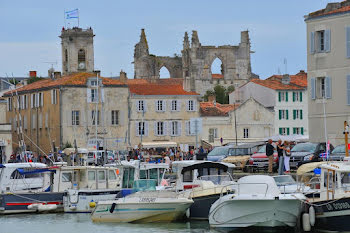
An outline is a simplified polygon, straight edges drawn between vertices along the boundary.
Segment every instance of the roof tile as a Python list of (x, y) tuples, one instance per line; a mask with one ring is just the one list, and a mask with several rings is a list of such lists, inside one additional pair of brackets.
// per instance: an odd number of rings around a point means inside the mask
[(209, 102), (201, 102), (200, 105), (200, 110), (201, 116), (228, 116), (230, 111), (232, 111), (236, 109), (239, 105), (240, 104), (224, 104)]

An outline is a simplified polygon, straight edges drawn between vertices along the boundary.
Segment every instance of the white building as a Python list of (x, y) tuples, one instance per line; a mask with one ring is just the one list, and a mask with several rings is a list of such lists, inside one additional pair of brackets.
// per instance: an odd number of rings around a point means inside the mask
[(250, 98), (253, 98), (266, 107), (274, 111), (274, 134), (286, 135), (295, 134), (299, 134), (308, 135), (308, 120), (307, 116), (308, 112), (307, 98), (307, 75), (304, 71), (300, 71), (297, 75), (275, 75), (265, 80), (254, 79), (238, 88), (234, 92), (230, 94), (230, 103), (240, 103), (245, 101)]
[(344, 144), (344, 121), (350, 121), (350, 0), (340, 2), (327, 4), (326, 8), (317, 11), (305, 16), (305, 20), (307, 27), (307, 54), (308, 82), (310, 85), (308, 107), (309, 105), (310, 140), (318, 142), (324, 142), (327, 136), (331, 143), (336, 144)]

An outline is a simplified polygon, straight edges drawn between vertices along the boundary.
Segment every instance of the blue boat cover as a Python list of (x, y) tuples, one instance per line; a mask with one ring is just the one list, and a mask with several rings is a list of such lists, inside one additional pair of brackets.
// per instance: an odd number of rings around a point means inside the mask
[(1, 164), (0, 163), (0, 168), (5, 168), (5, 165)]
[(22, 168), (17, 168), (17, 170), (21, 175), (30, 174), (38, 173), (49, 172), (56, 172), (55, 170), (51, 170), (47, 168), (43, 169), (37, 169), (29, 171), (26, 171)]

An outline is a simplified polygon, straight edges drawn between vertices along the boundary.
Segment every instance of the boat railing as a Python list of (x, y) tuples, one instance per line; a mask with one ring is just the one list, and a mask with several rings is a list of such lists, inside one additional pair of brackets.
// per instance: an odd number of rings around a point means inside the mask
[[(256, 187), (258, 185), (266, 186), (265, 192), (264, 195), (266, 197), (268, 190), (269, 186), (268, 183), (234, 183), (236, 184), (232, 184), (224, 186), (223, 186), (221, 190), (220, 197), (222, 197), (225, 193), (232, 192), (237, 193), (237, 195), (240, 195), (241, 193), (241, 186), (246, 185), (254, 185)], [(231, 190), (228, 190), (228, 187), (231, 187)], [(235, 187), (237, 188), (234, 188)], [(235, 192), (236, 191), (238, 192)]]

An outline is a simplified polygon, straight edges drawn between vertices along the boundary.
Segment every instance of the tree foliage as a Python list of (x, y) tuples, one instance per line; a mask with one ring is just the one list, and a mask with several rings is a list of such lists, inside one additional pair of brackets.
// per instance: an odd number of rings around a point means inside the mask
[(226, 88), (219, 84), (214, 87), (214, 90), (207, 90), (204, 96), (203, 95), (204, 101), (208, 101), (208, 97), (211, 95), (215, 95), (216, 99), (216, 102), (222, 104), (228, 104), (229, 102), (229, 94), (235, 90), (234, 86), (230, 86)]
[(31, 77), (29, 78), (27, 83), (30, 84), (43, 79), (42, 77)]

